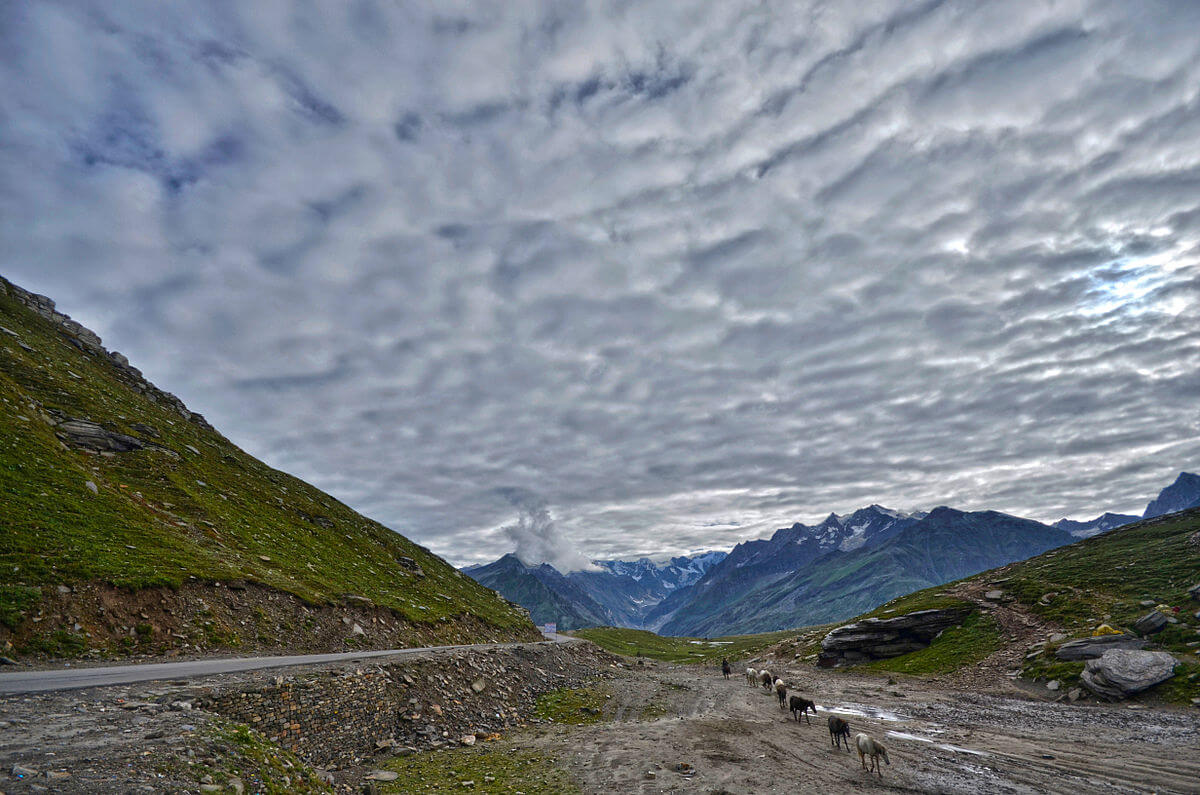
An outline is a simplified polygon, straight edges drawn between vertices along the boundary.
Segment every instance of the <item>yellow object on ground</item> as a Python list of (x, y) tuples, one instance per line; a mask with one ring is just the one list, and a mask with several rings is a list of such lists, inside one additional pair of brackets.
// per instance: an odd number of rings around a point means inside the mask
[(1119, 631), (1107, 624), (1102, 624), (1093, 631), (1093, 637), (1115, 634), (1121, 634)]

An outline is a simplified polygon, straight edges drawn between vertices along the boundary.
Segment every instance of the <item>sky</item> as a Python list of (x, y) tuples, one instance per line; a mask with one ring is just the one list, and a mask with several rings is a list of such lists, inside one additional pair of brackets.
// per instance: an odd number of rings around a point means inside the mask
[(123, 2), (11, 2), (0, 7), (0, 274), (48, 296), (251, 454), (304, 479), (458, 564), (485, 562), (515, 548), (569, 569), (594, 558), (661, 556), (714, 549), (877, 502), (896, 509), (993, 509), (1045, 521), (1141, 510), (1180, 470), (1200, 467), (1200, 3), (1134, 2), (441, 2)]

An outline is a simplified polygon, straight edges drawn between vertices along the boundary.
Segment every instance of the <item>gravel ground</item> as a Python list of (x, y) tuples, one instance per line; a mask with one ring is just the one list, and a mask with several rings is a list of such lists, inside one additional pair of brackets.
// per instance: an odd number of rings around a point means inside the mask
[[(1049, 703), (1022, 698), (1015, 692), (998, 694), (959, 691), (912, 679), (890, 686), (887, 678), (803, 668), (785, 672), (785, 679), (818, 703), (819, 714), (809, 725), (780, 710), (773, 693), (749, 687), (738, 675), (727, 681), (711, 669), (659, 665), (612, 682), (609, 723), (544, 730), (529, 742), (546, 755), (568, 760), (586, 792), (658, 793), (663, 792), (756, 793), (913, 791), (943, 793), (1089, 793), (1200, 792), (1200, 710)], [(862, 770), (857, 753), (832, 748), (826, 724), (827, 714), (839, 714), (849, 721), (852, 733), (867, 732), (887, 745), (891, 761), (881, 779)], [(655, 720), (638, 720), (639, 716), (666, 713)], [(692, 766), (693, 773), (676, 769), (680, 763)]]

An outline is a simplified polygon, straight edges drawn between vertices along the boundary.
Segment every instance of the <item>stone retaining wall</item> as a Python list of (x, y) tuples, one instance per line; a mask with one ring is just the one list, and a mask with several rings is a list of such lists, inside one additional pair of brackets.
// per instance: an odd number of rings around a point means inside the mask
[(335, 668), (318, 672), (276, 676), (270, 684), (213, 688), (199, 695), (196, 706), (245, 724), (316, 765), (357, 763), (377, 752), (401, 753), (467, 742), (526, 722), (538, 695), (557, 689), (577, 686), (615, 671), (616, 659), (589, 643), (552, 644), (547, 643), (478, 650), (447, 651), (384, 663)]

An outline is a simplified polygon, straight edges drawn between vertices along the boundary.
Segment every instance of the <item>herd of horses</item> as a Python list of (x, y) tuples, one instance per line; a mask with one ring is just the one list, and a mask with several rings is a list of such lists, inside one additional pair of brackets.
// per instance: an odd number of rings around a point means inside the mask
[[(810, 725), (809, 713), (816, 715), (816, 702), (797, 694), (788, 695), (786, 682), (776, 677), (768, 670), (758, 670), (748, 667), (745, 672), (746, 680), (749, 685), (775, 691), (780, 709), (789, 709), (797, 723), (802, 715), (806, 723)], [(886, 748), (877, 740), (868, 734), (861, 732), (855, 735), (854, 741), (863, 769), (876, 773), (882, 778), (880, 759), (891, 765)], [(850, 727), (847, 720), (831, 714), (827, 721), (831, 742), (834, 748), (844, 747), (850, 751)], [(722, 672), (725, 679), (731, 678), (732, 670), (727, 659), (722, 659)], [(865, 761), (868, 756), (872, 760), (869, 770)]]

